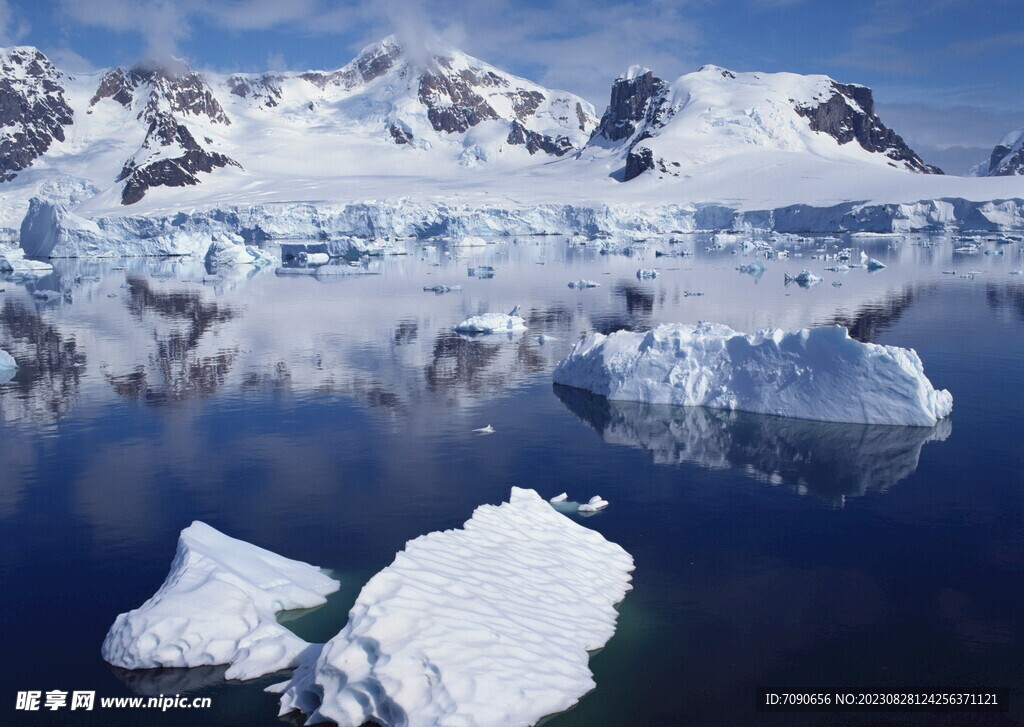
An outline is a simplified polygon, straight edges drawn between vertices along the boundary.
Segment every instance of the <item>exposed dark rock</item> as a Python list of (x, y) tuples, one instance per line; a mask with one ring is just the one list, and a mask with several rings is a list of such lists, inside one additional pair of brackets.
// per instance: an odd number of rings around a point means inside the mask
[[(186, 127), (168, 113), (158, 113), (151, 123), (141, 150), (126, 163), (116, 181), (127, 181), (122, 191), (122, 204), (129, 205), (141, 200), (149, 189), (156, 186), (180, 187), (198, 184), (197, 173), (211, 173), (215, 168), (230, 166), (241, 167), (236, 161), (222, 154), (205, 150), (195, 139)], [(159, 148), (177, 146), (185, 151), (177, 157), (158, 157)], [(150, 157), (137, 161), (149, 149)]]
[(539, 151), (558, 156), (562, 156), (574, 148), (570, 139), (564, 136), (560, 136), (553, 138), (525, 128), (519, 121), (513, 120), (511, 126), (510, 132), (507, 138), (507, 143), (515, 145), (525, 145), (528, 152), (532, 155)]
[(655, 164), (652, 149), (645, 147), (631, 149), (627, 154), (624, 181), (628, 181), (638, 176), (644, 172), (655, 168)]
[[(991, 155), (986, 176), (1007, 176), (1024, 175), (1024, 144), (1019, 139), (1015, 145), (1007, 146), (1002, 144), (995, 146)], [(1024, 139), (1024, 131), (1021, 131), (1022, 139)]]
[(829, 134), (841, 144), (857, 141), (861, 147), (870, 152), (880, 153), (897, 162), (901, 162), (914, 171), (931, 174), (943, 174), (941, 169), (924, 163), (899, 135), (884, 125), (875, 113), (871, 89), (863, 86), (833, 82), (834, 94), (827, 100), (815, 106), (795, 106), (797, 113), (809, 119), (812, 130)]
[(413, 136), (411, 131), (402, 125), (395, 123), (390, 125), (389, 131), (393, 140), (396, 144), (407, 144), (412, 140)]
[(419, 99), (427, 108), (428, 119), (436, 131), (450, 133), (463, 133), (484, 120), (500, 118), (495, 110), (461, 78), (429, 72), (425, 72), (419, 78)]
[(73, 111), (66, 101), (63, 88), (60, 83), (61, 74), (40, 51), (30, 48), (15, 48), (0, 54), (0, 127), (7, 130), (0, 138), (0, 182), (9, 181), (46, 151), (55, 140), (65, 140), (64, 127), (73, 123)]
[(230, 91), (234, 95), (256, 101), (266, 108), (276, 107), (283, 94), (279, 85), (282, 80), (282, 76), (264, 75), (255, 79), (238, 76), (232, 76), (227, 81)]
[(517, 120), (522, 121), (534, 114), (545, 98), (543, 94), (537, 91), (532, 91), (520, 90), (515, 92), (509, 92), (505, 94), (511, 101), (513, 105), (513, 111)]
[(355, 64), (364, 82), (368, 82), (385, 74), (394, 64), (401, 54), (401, 48), (395, 44), (385, 43), (368, 53), (364, 54), (357, 58)]
[(579, 123), (579, 128), (581, 131), (585, 131), (587, 125), (588, 117), (586, 113), (581, 104), (577, 102), (576, 107), (576, 111), (577, 119)]
[(610, 141), (619, 141), (630, 137), (635, 133), (641, 121), (656, 123), (662, 121), (662, 104), (667, 86), (664, 81), (654, 76), (650, 70), (631, 79), (620, 78), (615, 81), (612, 87), (610, 103), (592, 137), (602, 137)]
[(122, 69), (118, 67), (107, 72), (101, 80), (97, 90), (89, 104), (90, 108), (104, 98), (110, 98), (126, 107), (133, 103), (133, 86), (129, 81)]

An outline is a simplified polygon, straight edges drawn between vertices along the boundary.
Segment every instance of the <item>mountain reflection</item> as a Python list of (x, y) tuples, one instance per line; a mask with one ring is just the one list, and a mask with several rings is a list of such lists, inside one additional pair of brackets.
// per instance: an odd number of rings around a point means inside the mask
[(17, 396), (0, 398), (0, 415), (7, 420), (26, 420), (49, 422), (60, 418), (73, 408), (87, 364), (86, 356), (79, 349), (74, 338), (62, 334), (57, 327), (48, 322), (37, 312), (19, 301), (5, 300), (0, 310), (0, 339), (7, 342), (19, 365), (8, 384)]
[(948, 418), (932, 428), (865, 425), (823, 422), (729, 411), (612, 401), (579, 389), (555, 385), (554, 392), (572, 413), (595, 429), (608, 444), (622, 444), (649, 451), (657, 464), (693, 463), (708, 468), (735, 468), (764, 481), (785, 486), (839, 504), (846, 496), (860, 496), (870, 490), (883, 491), (916, 471), (923, 444), (947, 439), (952, 431)]
[(985, 292), (987, 305), (993, 310), (997, 311), (1010, 310), (1014, 311), (1024, 321), (1024, 285), (1003, 285), (987, 284)]
[(888, 295), (880, 302), (872, 302), (860, 307), (853, 315), (837, 315), (822, 325), (840, 325), (847, 328), (851, 337), (862, 342), (875, 342), (882, 332), (896, 323), (916, 301), (934, 292), (936, 285), (926, 285), (908, 286), (899, 293)]
[(116, 393), (123, 397), (155, 404), (211, 395), (219, 389), (238, 356), (238, 347), (220, 350), (210, 355), (199, 355), (198, 348), (203, 335), (236, 317), (234, 309), (204, 299), (197, 291), (180, 291), (166, 292), (154, 290), (147, 279), (139, 276), (128, 276), (127, 306), (134, 317), (143, 320), (150, 314), (156, 314), (162, 321), (152, 329), (155, 349), (150, 355), (149, 365), (138, 365), (128, 373), (112, 374), (105, 371), (105, 377)]

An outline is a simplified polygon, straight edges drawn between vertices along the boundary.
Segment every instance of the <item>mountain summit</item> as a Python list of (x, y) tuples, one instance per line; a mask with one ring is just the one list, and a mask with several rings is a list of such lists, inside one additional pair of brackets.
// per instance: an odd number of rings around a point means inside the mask
[(677, 176), (700, 164), (759, 149), (808, 153), (825, 158), (881, 164), (918, 173), (941, 174), (941, 169), (925, 164), (900, 136), (884, 125), (876, 114), (871, 90), (863, 86), (839, 83), (826, 76), (785, 73), (736, 73), (718, 66), (707, 65), (670, 83), (657, 77), (650, 69), (633, 66), (613, 84), (610, 102), (588, 146), (592, 149), (611, 150), (622, 159), (621, 178), (626, 182), (650, 170), (663, 176)]

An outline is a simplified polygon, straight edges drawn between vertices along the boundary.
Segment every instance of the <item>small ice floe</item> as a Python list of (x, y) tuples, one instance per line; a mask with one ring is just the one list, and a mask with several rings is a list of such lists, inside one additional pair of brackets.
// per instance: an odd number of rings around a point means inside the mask
[(831, 283), (832, 287), (842, 287), (843, 283), (840, 281), (835, 281)]
[(764, 265), (759, 260), (755, 260), (753, 263), (740, 265), (737, 270), (742, 273), (751, 275), (755, 277), (758, 277), (764, 273), (766, 269)]
[(296, 258), (301, 264), (314, 265), (327, 264), (331, 258), (327, 253), (317, 252), (309, 252), (303, 251), (298, 253)]
[(550, 498), (549, 502), (554, 503), (558, 503), (566, 501), (568, 497), (567, 493), (564, 492), (551, 498)]
[(537, 342), (541, 344), (545, 344), (551, 342), (560, 340), (559, 338), (546, 334), (542, 334), (537, 337)]
[(1024, 270), (1014, 270), (1009, 272), (1012, 275), (1020, 275), (1024, 274)]
[(650, 279), (654, 279), (658, 277), (659, 273), (656, 269), (639, 269), (636, 273), (636, 277), (641, 280)]
[(832, 266), (825, 268), (826, 271), (840, 273), (848, 272), (851, 269), (848, 265), (842, 264), (840, 265)]
[(496, 271), (493, 266), (483, 265), (481, 266), (473, 267), (469, 267), (467, 271), (469, 277), (475, 277), (483, 279), (492, 278), (494, 277)]
[(984, 255), (1003, 255), (1004, 251), (1001, 249), (990, 249), (985, 251)]
[(705, 292), (695, 291), (684, 291), (684, 297), (696, 297), (703, 296)]
[(433, 533), (409, 541), (391, 564), (368, 581), (353, 604), (345, 627), (282, 683), (268, 689), (280, 693), (280, 714), (302, 710), (308, 724), (360, 725), (370, 723), (416, 727), (432, 725), (526, 726), (571, 707), (596, 686), (588, 666), (590, 652), (604, 645), (614, 633), (618, 604), (630, 589), (631, 556), (620, 547), (558, 511), (533, 491), (514, 488), (507, 504), (479, 506), (464, 527)]
[(17, 364), (14, 358), (4, 350), (0, 349), (0, 370), (9, 370), (17, 368)]
[(480, 247), (488, 245), (487, 241), (480, 237), (476, 236), (464, 236), (450, 243), (451, 245), (459, 247)]
[(582, 504), (578, 507), (579, 512), (594, 512), (603, 509), (609, 505), (609, 502), (596, 495), (590, 499), (588, 503)]
[(955, 270), (951, 270), (949, 271), (941, 271), (941, 274), (946, 275), (955, 275), (957, 274)]
[(786, 283), (794, 282), (803, 287), (809, 287), (821, 283), (823, 278), (807, 270), (804, 270), (795, 276), (788, 273), (788, 272), (783, 275)]
[(885, 264), (874, 258), (869, 258), (865, 264), (868, 271), (871, 272), (885, 268), (887, 266)]
[(461, 290), (461, 286), (451, 286), (439, 284), (432, 286), (423, 286), (423, 291), (432, 292), (439, 295), (454, 291), (458, 291)]
[(453, 329), (458, 332), (469, 333), (496, 333), (521, 331), (528, 329), (525, 320), (519, 315), (520, 307), (518, 305), (507, 314), (487, 313), (471, 317), (461, 322)]
[(495, 430), (492, 425), (487, 425), (477, 429), (471, 430), (475, 433), (484, 434), (494, 434)]
[(106, 297), (109, 298), (116, 298), (118, 297), (117, 294), (113, 293), (109, 293)]
[(139, 608), (117, 616), (102, 645), (101, 656), (109, 664), (126, 669), (183, 668), (202, 666), (231, 665), (224, 675), (228, 679), (250, 679), (299, 665), (311, 645), (278, 623), (275, 614), (279, 611), (315, 607), (327, 602), (325, 596), (337, 590), (340, 584), (312, 565), (290, 559), (230, 537), (197, 520), (181, 532), (171, 569), (161, 588)]
[(575, 289), (583, 289), (590, 288), (599, 287), (600, 284), (591, 280), (581, 279), (576, 281), (572, 281), (568, 283), (568, 287)]

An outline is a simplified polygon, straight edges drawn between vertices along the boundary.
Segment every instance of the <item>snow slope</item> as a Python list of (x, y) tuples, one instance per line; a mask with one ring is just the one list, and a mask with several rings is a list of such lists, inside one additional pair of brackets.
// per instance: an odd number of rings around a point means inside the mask
[(409, 542), (392, 564), (372, 578), (360, 592), (345, 628), (325, 646), (318, 658), (300, 667), (291, 679), (270, 689), (281, 692), (281, 715), (298, 709), (308, 715), (308, 724), (329, 720), (345, 727), (357, 727), (369, 721), (388, 727), (476, 725), (480, 727), (528, 727), (547, 715), (568, 709), (595, 685), (587, 665), (590, 651), (603, 646), (614, 633), (617, 613), (614, 607), (628, 592), (633, 560), (623, 549), (556, 511), (533, 490), (513, 488), (508, 504), (479, 507), (462, 529), (432, 533)]
[(952, 412), (952, 396), (947, 390), (935, 390), (924, 374), (922, 362), (913, 350), (856, 341), (840, 325), (788, 332), (771, 329), (743, 335), (721, 324), (702, 323), (698, 325), (666, 324), (645, 333), (619, 331), (607, 336), (595, 332), (579, 342), (553, 372), (555, 383), (583, 389), (614, 400), (713, 408), (836, 422), (914, 426), (931, 426)]
[(337, 590), (339, 584), (314, 566), (292, 560), (227, 536), (199, 521), (182, 530), (169, 574), (160, 589), (138, 609), (118, 615), (102, 645), (102, 657), (110, 664), (127, 669), (144, 669), (160, 667), (188, 667), (230, 664), (225, 676), (230, 679), (249, 679), (296, 666), (310, 645), (276, 622), (275, 612), (323, 605), (326, 595)]

